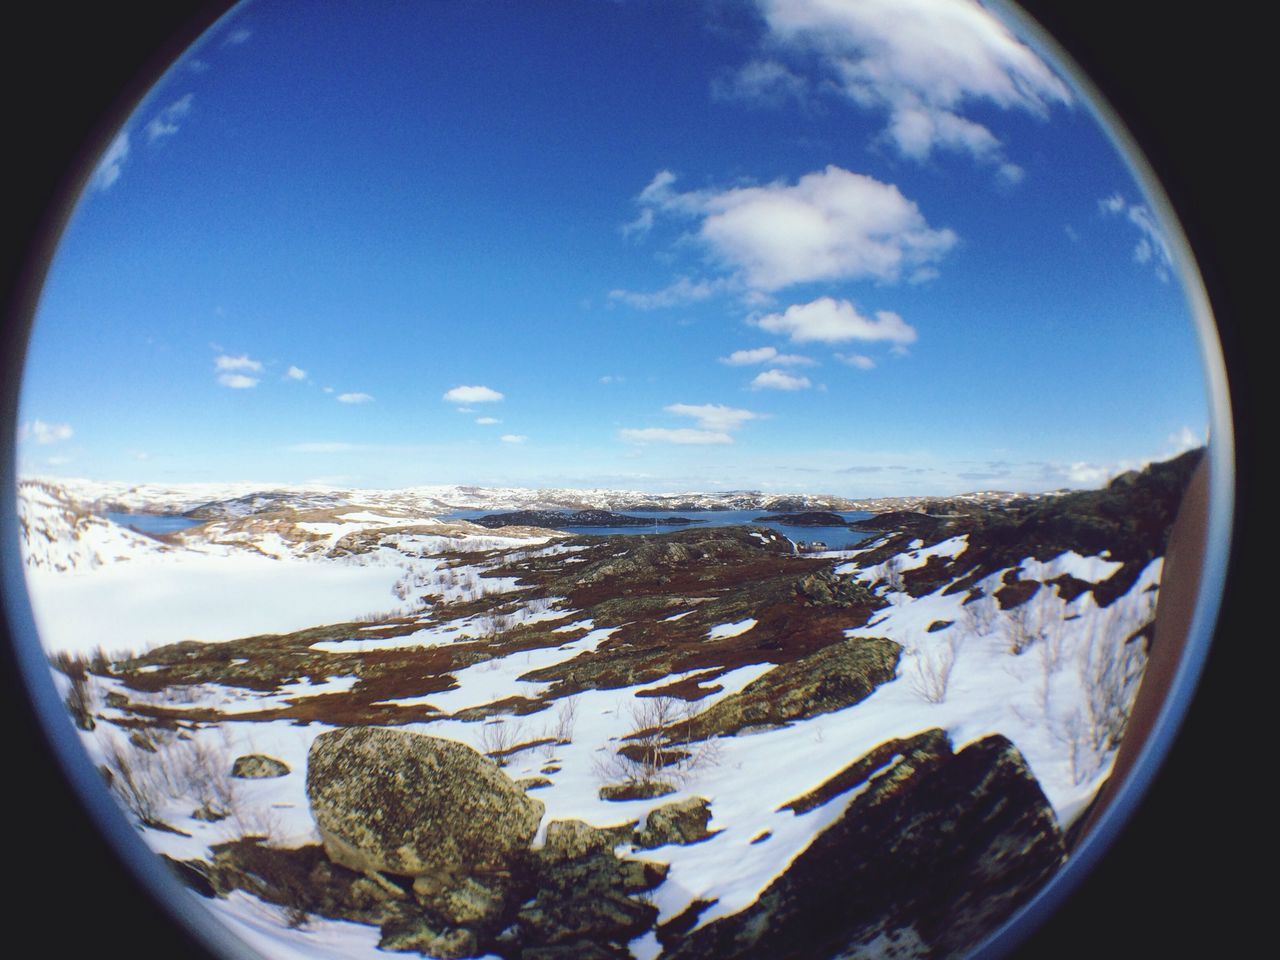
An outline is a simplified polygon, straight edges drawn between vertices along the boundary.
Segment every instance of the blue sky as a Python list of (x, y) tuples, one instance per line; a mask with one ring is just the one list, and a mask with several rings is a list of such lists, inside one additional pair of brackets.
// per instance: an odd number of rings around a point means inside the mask
[(641, 3), (582, 2), (393, 4), (358, 11), (340, 3), (256, 3), (237, 9), (160, 81), (105, 153), (61, 242), (37, 316), (23, 390), (18, 463), (24, 473), (157, 482), (244, 480), (385, 487), (430, 483), (825, 492), (861, 496), (1095, 485), (1115, 470), (1201, 442), (1209, 415), (1191, 314), (1149, 203), (1081, 97), (1034, 51), (969, 0), (780, 0)]

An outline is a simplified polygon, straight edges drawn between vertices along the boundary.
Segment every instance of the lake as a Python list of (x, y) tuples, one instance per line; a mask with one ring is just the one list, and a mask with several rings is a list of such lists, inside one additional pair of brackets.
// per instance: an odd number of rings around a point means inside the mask
[(141, 533), (151, 535), (172, 533), (198, 525), (204, 521), (177, 515), (137, 513), (106, 512), (105, 516), (114, 523), (127, 527)]
[[(617, 510), (613, 512), (635, 517), (662, 518), (681, 516), (702, 522), (686, 525), (626, 526), (620, 527), (579, 527), (565, 528), (566, 532), (574, 534), (644, 534), (665, 533), (697, 527), (714, 527), (744, 525), (768, 527), (780, 533), (793, 542), (818, 540), (826, 544), (829, 549), (849, 549), (878, 534), (876, 532), (850, 530), (844, 527), (811, 526), (792, 526), (773, 522), (757, 523), (754, 518), (771, 513), (767, 510), (665, 511)], [(457, 510), (445, 515), (442, 519), (471, 519), (510, 511)], [(873, 515), (868, 512), (836, 512), (847, 521), (864, 519)]]

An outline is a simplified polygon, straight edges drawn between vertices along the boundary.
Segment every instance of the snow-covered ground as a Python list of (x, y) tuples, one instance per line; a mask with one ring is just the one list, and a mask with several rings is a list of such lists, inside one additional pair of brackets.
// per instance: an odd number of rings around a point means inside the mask
[[(615, 752), (622, 739), (653, 724), (653, 709), (680, 709), (684, 703), (641, 695), (677, 678), (617, 689), (580, 691), (533, 715), (466, 722), (448, 715), (516, 695), (540, 696), (548, 687), (519, 678), (531, 671), (588, 654), (612, 634), (551, 597), (508, 613), (507, 625), (567, 616), (565, 643), (487, 660), (457, 671), (453, 689), (385, 701), (396, 706), (433, 706), (443, 717), (404, 727), (506, 754), (506, 771), (515, 778), (551, 771), (536, 795), (546, 806), (544, 821), (578, 817), (600, 827), (641, 820), (655, 807), (693, 795), (709, 800), (715, 836), (698, 844), (636, 852), (671, 865), (667, 880), (650, 894), (663, 923), (697, 900), (717, 901), (700, 916), (699, 926), (748, 906), (855, 798), (850, 793), (802, 815), (781, 809), (883, 742), (941, 726), (959, 749), (994, 732), (1006, 735), (1022, 752), (1064, 827), (1078, 815), (1107, 774), (1115, 748), (1102, 734), (1109, 697), (1127, 702), (1142, 660), (1122, 642), (1150, 618), (1162, 561), (1152, 561), (1129, 592), (1104, 609), (1086, 591), (1069, 603), (1045, 587), (1023, 606), (1001, 611), (992, 596), (1006, 571), (995, 571), (977, 586), (988, 596), (965, 606), (966, 593), (912, 597), (903, 591), (902, 572), (923, 566), (931, 556), (960, 557), (968, 543), (958, 536), (927, 548), (920, 543), (882, 564), (861, 566), (858, 549), (830, 555), (837, 574), (866, 582), (889, 602), (868, 624), (845, 635), (889, 637), (904, 647), (897, 677), (853, 707), (765, 731), (715, 739), (670, 775), (678, 789), (672, 796), (619, 802), (600, 799), (600, 786), (626, 777)], [(443, 561), (442, 553), (523, 547), (553, 555), (568, 549), (540, 537), (521, 540), (480, 534), (404, 532), (406, 525), (431, 526), (431, 516), (366, 500), (325, 520), (296, 525), (323, 540), (320, 552), (300, 552), (289, 538), (268, 530), (256, 550), (194, 538), (164, 545), (84, 512), (71, 494), (34, 487), (24, 496), (23, 515), (34, 528), (47, 527), (27, 577), (41, 637), (51, 651), (140, 650), (181, 639), (219, 640), (295, 629), (513, 590), (514, 579), (481, 577), (479, 566)], [(285, 846), (317, 841), (305, 794), (306, 751), (326, 724), (236, 720), (236, 714), (351, 687), (355, 678), (334, 675), (321, 683), (296, 682), (269, 695), (214, 687), (185, 689), (183, 697), (221, 709), (226, 718), (159, 745), (156, 762), (207, 753), (222, 766), (243, 753), (266, 753), (290, 765), (287, 777), (233, 783), (235, 816), (213, 824), (192, 817), (202, 798), (178, 785), (160, 792), (159, 818), (190, 835), (145, 829), (148, 844), (175, 858), (207, 857), (209, 846), (253, 831)], [(240, 894), (208, 907), (271, 957), (378, 957), (376, 929), (317, 918), (300, 930), (287, 929), (277, 909)], [(363, 637), (315, 643), (318, 652), (348, 653), (434, 645), (483, 636), (495, 626), (472, 619), (425, 625), (401, 637)], [(1045, 580), (1064, 574), (1096, 582), (1119, 567), (1107, 558), (1066, 553), (1047, 562), (1023, 561), (1024, 577)], [(695, 704), (699, 711), (744, 688), (771, 668), (755, 663), (714, 678), (717, 690)], [(107, 722), (80, 736), (97, 763), (125, 738)], [(144, 696), (94, 676), (96, 708), (108, 719), (125, 715), (104, 703), (113, 688), (138, 702)], [(353, 555), (331, 555), (349, 534), (388, 533), (375, 548)], [(160, 492), (79, 491), (155, 509)], [(411, 490), (416, 506), (459, 498), (461, 487)], [(750, 618), (710, 627), (708, 641), (739, 636), (758, 625)], [(639, 960), (657, 956), (658, 941), (650, 933), (631, 944)]]

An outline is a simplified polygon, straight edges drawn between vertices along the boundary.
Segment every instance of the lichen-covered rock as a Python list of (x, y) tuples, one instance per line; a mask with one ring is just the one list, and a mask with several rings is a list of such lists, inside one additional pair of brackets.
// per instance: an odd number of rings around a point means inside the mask
[(1066, 855), (1054, 813), (1018, 751), (1004, 736), (992, 735), (954, 754), (943, 731), (934, 730), (894, 743), (892, 750), (859, 760), (801, 801), (785, 807), (801, 817), (858, 787), (862, 789), (840, 817), (820, 833), (750, 907), (667, 942), (667, 960), (702, 960), (785, 956), (794, 960), (881, 957), (889, 944), (897, 957), (962, 956), (1053, 876)]
[(800, 659), (775, 667), (737, 693), (726, 697), (694, 719), (693, 728), (698, 737), (733, 734), (747, 727), (777, 725), (854, 705), (867, 697), (880, 685), (894, 679), (902, 647), (890, 639), (854, 637), (831, 645)]
[(457, 960), (477, 956), (479, 952), (477, 936), (473, 931), (463, 928), (438, 929), (425, 919), (418, 918), (401, 921), (393, 921), (383, 927), (381, 940), (378, 945), (380, 949), (399, 952), (414, 952), (442, 960)]
[(422, 876), (415, 881), (413, 889), (417, 900), (433, 914), (449, 924), (456, 926), (482, 927), (491, 925), (500, 917), (506, 905), (510, 884), (499, 877), (485, 877), (483, 881), (479, 878), (468, 876), (446, 886), (430, 882), (430, 877)]
[(636, 832), (634, 842), (637, 847), (650, 849), (668, 844), (691, 844), (708, 838), (714, 834), (706, 828), (712, 816), (708, 802), (699, 796), (667, 804), (650, 812), (642, 829)]
[(260, 779), (281, 777), (290, 774), (290, 768), (285, 762), (269, 756), (260, 754), (251, 754), (237, 757), (233, 763), (231, 776), (244, 779)]
[(646, 779), (602, 785), (597, 793), (602, 800), (619, 801), (639, 799), (649, 799), (666, 795), (676, 792), (676, 785), (668, 781), (656, 779)]
[(617, 845), (629, 840), (636, 822), (632, 821), (619, 827), (601, 828), (593, 826), (579, 819), (554, 820), (547, 826), (544, 842), (540, 854), (543, 860), (554, 863), (578, 858), (593, 853), (612, 850)]
[(540, 823), (544, 805), (524, 793), (495, 763), (461, 742), (386, 728), (348, 728), (319, 735), (309, 751), (306, 789), (312, 812), (329, 858), (354, 870), (446, 878), (500, 868), (514, 855), (527, 849)]

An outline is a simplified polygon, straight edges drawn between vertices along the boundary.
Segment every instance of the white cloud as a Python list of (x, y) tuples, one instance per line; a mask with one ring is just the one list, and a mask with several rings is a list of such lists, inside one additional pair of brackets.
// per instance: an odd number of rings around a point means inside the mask
[(605, 385), (615, 383), (619, 383), (624, 382), (626, 378), (620, 375), (604, 375), (598, 378), (598, 382)]
[(121, 176), (123, 166), (130, 152), (130, 139), (127, 131), (122, 130), (111, 142), (98, 163), (90, 179), (90, 186), (99, 191), (104, 191), (111, 187)]
[(843, 363), (864, 370), (869, 370), (874, 368), (876, 364), (872, 358), (861, 354), (845, 354), (837, 353), (835, 358)]
[(291, 380), (305, 380), (307, 376), (306, 371), (294, 365), (290, 365), (286, 371), (284, 377)]
[(225, 45), (241, 45), (251, 38), (252, 34), (251, 30), (247, 28), (239, 28), (229, 33), (222, 43)]
[(217, 382), (222, 385), (234, 389), (246, 389), (254, 387), (259, 383), (259, 378), (254, 377), (238, 373), (222, 373), (217, 378)]
[(477, 418), (475, 422), (481, 425), (492, 425), (501, 423), (501, 420), (493, 417), (486, 416), (484, 417)]
[(178, 122), (190, 113), (194, 95), (188, 93), (162, 110), (145, 126), (145, 132), (149, 143), (155, 143), (166, 137), (176, 134), (181, 128)]
[(290, 445), (286, 448), (289, 452), (304, 453), (327, 453), (346, 452), (358, 449), (358, 445), (347, 442), (304, 442)]
[(1149, 208), (1141, 204), (1130, 204), (1117, 192), (1110, 197), (1098, 201), (1100, 211), (1107, 216), (1122, 214), (1140, 234), (1133, 251), (1134, 261), (1139, 264), (1150, 265), (1158, 277), (1164, 282), (1168, 282), (1173, 265), (1172, 256), (1166, 237)]
[(809, 303), (790, 306), (785, 312), (769, 314), (754, 321), (756, 325), (771, 332), (788, 335), (793, 342), (815, 342), (835, 343), (853, 340), (866, 341), (888, 341), (899, 346), (914, 342), (917, 338), (916, 330), (891, 311), (877, 311), (874, 319), (864, 318), (849, 301), (823, 297)]
[(721, 363), (736, 366), (742, 366), (768, 363), (777, 366), (813, 365), (817, 362), (803, 355), (789, 354), (781, 354), (775, 347), (767, 346), (753, 349), (736, 350), (727, 357), (720, 358)]
[(72, 427), (67, 423), (58, 424), (48, 423), (38, 419), (28, 424), (22, 425), (19, 431), (19, 440), (33, 439), (37, 444), (46, 445), (64, 441), (71, 438), (74, 434)]
[(337, 395), (336, 399), (340, 402), (346, 404), (362, 404), (372, 402), (375, 397), (363, 392), (348, 392)]
[(1031, 49), (1017, 40), (996, 16), (972, 0), (860, 0), (856, 4), (836, 0), (757, 0), (772, 39), (805, 55), (816, 55), (827, 77), (854, 105), (887, 113), (886, 139), (905, 157), (923, 161), (936, 149), (960, 152), (1006, 167), (1000, 141), (987, 127), (963, 114), (970, 105), (984, 103), (1045, 117), (1053, 105), (1073, 103), (1069, 89)]
[(812, 385), (810, 380), (806, 377), (793, 375), (778, 369), (771, 369), (760, 373), (752, 380), (751, 388), (756, 390), (763, 389), (774, 389), (788, 391), (794, 391), (808, 388)]
[(721, 431), (704, 430), (689, 428), (645, 428), (641, 429), (625, 428), (619, 431), (622, 439), (634, 443), (669, 443), (685, 445), (715, 445), (730, 444), (734, 441), (728, 434)]
[(749, 421), (762, 418), (760, 414), (744, 409), (734, 408), (721, 404), (705, 404), (697, 405), (678, 403), (663, 408), (669, 413), (694, 418), (698, 426), (705, 430), (721, 432), (733, 431)]
[(334, 392), (334, 388), (331, 386), (322, 386), (322, 391), (327, 394), (331, 394)]
[(442, 396), (446, 402), (464, 404), (473, 403), (496, 402), (505, 399), (503, 394), (486, 386), (480, 385), (469, 386), (463, 385), (451, 389)]
[(528, 439), (527, 435), (508, 434), (500, 436), (500, 440), (505, 443), (514, 444), (524, 444)]
[(1188, 426), (1184, 425), (1180, 432), (1169, 436), (1168, 441), (1179, 452), (1195, 448), (1204, 445), (1207, 441), (1205, 437), (1199, 435)]
[(749, 62), (727, 77), (718, 78), (712, 82), (711, 90), (713, 99), (722, 100), (743, 100), (774, 108), (780, 108), (792, 103), (803, 104), (807, 101), (808, 81), (790, 70), (783, 64), (773, 59), (756, 59)]
[(645, 293), (618, 289), (611, 290), (608, 295), (610, 300), (618, 301), (641, 310), (665, 308), (703, 301), (724, 290), (729, 282), (724, 278), (694, 281), (685, 276), (681, 276), (671, 284), (659, 290)]
[[(904, 273), (939, 261), (958, 241), (953, 230), (931, 228), (915, 203), (905, 198), (896, 186), (830, 164), (824, 170), (803, 175), (797, 182), (680, 193), (673, 190), (674, 175), (662, 170), (637, 198), (639, 202), (674, 215), (701, 217), (698, 236), (717, 259), (753, 291), (771, 291), (804, 281), (869, 279), (894, 282)], [(726, 286), (727, 280), (693, 282), (684, 277), (664, 290), (645, 295), (616, 291), (610, 296), (645, 306), (665, 306), (711, 295)]]
[(1124, 211), (1127, 205), (1121, 194), (1117, 193), (1109, 197), (1098, 201), (1099, 209), (1105, 213), (1116, 214)]
[(223, 354), (215, 358), (215, 371), (236, 371), (261, 372), (264, 364), (250, 358), (245, 354), (235, 357)]

